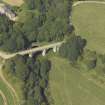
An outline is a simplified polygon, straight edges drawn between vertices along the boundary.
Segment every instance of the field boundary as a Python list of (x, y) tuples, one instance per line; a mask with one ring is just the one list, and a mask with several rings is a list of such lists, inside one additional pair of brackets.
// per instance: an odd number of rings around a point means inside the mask
[[(20, 103), (19, 103), (19, 98), (17, 94), (16, 91), (9, 82), (5, 78), (2, 71), (2, 66), (0, 66), (0, 76), (2, 80), (8, 87), (10, 89), (11, 94), (14, 100), (13, 100), (14, 101), (14, 105), (20, 105)], [(15, 100), (16, 100), (16, 103), (15, 103)], [(16, 99), (15, 99), (16, 98)]]
[(7, 105), (7, 100), (5, 96), (1, 90), (0, 89), (0, 94), (3, 100), (4, 105)]
[(78, 1), (76, 2), (72, 5), (73, 7), (77, 6), (81, 4), (89, 4), (87, 3), (92, 4), (101, 4), (105, 5), (105, 1)]

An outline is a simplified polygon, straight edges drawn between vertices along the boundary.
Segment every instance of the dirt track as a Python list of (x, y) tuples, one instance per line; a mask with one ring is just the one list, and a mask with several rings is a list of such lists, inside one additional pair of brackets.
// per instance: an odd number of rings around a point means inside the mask
[[(5, 78), (2, 71), (2, 67), (1, 69), (2, 66), (0, 64), (0, 77), (2, 80), (7, 86), (10, 90), (11, 94), (12, 95), (14, 100), (12, 101), (14, 101), (14, 105), (20, 105), (19, 102), (19, 98), (14, 88), (13, 87)], [(16, 101), (15, 102), (15, 100), (16, 100)]]
[(79, 2), (75, 2), (73, 5), (73, 7), (77, 6), (81, 4), (104, 4), (105, 6), (105, 1), (77, 1)]
[(0, 89), (0, 94), (3, 99), (4, 105), (8, 105), (7, 102), (7, 100), (5, 96), (1, 90)]

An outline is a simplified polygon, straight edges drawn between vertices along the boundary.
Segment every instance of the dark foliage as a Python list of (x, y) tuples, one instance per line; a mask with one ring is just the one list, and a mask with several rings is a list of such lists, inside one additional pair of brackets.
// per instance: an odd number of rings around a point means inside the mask
[(86, 44), (86, 40), (81, 38), (80, 36), (72, 36), (72, 37), (68, 39), (66, 43), (65, 43), (61, 46), (59, 51), (61, 56), (69, 59), (72, 63), (76, 61), (78, 57), (82, 54), (83, 50), (83, 48), (84, 48)]
[(71, 12), (72, 2), (71, 0), (24, 0), (24, 4), (20, 7), (17, 8), (13, 7), (13, 11), (14, 10), (18, 11), (17, 14), (19, 18), (17, 22), (15, 22), (15, 23), (11, 21), (5, 16), (0, 16), (0, 49), (10, 52), (15, 52), (24, 49), (28, 47), (34, 42), (38, 42), (47, 41), (47, 42), (52, 41), (59, 41), (64, 39), (64, 36), (71, 32), (72, 28), (70, 25), (70, 21), (69, 17)]
[(47, 99), (46, 95), (45, 94), (45, 89), (47, 88), (48, 84), (48, 76), (50, 68), (51, 64), (50, 66), (50, 61), (46, 59), (42, 60), (43, 61), (37, 60), (33, 60), (35, 59), (23, 57), (19, 55), (17, 55), (17, 56), (11, 59), (6, 61), (6, 63), (4, 67), (9, 72), (11, 73), (22, 81), (23, 81), (24, 84), (22, 88), (24, 96), (24, 101), (25, 99), (24, 105), (49, 105)]

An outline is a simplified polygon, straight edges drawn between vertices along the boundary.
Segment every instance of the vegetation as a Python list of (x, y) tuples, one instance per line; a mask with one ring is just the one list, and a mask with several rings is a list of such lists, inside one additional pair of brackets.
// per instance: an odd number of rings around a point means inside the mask
[[(73, 0), (74, 2), (81, 1), (91, 1), (89, 0)], [(105, 0), (94, 0), (97, 1), (105, 1)]]
[(10, 5), (14, 6), (18, 6), (22, 5), (23, 1), (24, 0), (1, 0), (4, 2)]
[[(15, 11), (18, 16), (18, 21), (14, 22), (10, 20), (4, 15), (0, 16), (0, 49), (4, 51), (10, 52), (14, 52), (25, 49), (31, 46), (33, 42), (39, 43), (46, 42), (53, 42), (65, 40), (65, 43), (60, 46), (59, 53), (55, 56), (39, 57), (38, 58), (39, 54), (34, 54), (33, 58), (29, 58), (26, 54), (25, 56), (18, 55), (13, 58), (6, 60), (6, 61), (3, 67), (5, 73), (7, 73), (6, 78), (12, 77), (11, 81), (16, 89), (21, 101), (20, 104), (25, 105), (67, 105), (71, 104), (76, 105), (104, 105), (105, 101), (104, 99), (105, 95), (105, 77), (104, 79), (105, 73), (105, 55), (101, 54), (103, 50), (104, 44), (103, 45), (104, 39), (104, 29), (102, 25), (104, 26), (104, 15), (101, 10), (105, 8), (102, 4), (99, 9), (100, 4), (85, 4), (81, 6), (74, 7), (73, 12), (73, 18), (72, 16), (73, 23), (76, 27), (76, 34), (80, 34), (76, 36), (73, 32), (74, 27), (70, 24), (71, 20), (68, 18), (71, 14), (72, 1), (70, 0), (24, 0), (24, 3), (19, 7), (13, 7), (12, 10)], [(9, 94), (8, 88), (5, 92), (6, 87), (3, 89), (4, 83), (2, 87), (0, 84), (0, 88), (5, 95), (8, 91), (7, 99), (12, 98), (8, 100), (8, 105), (14, 105), (11, 100), (15, 100)], [(50, 88), (51, 95), (54, 101), (49, 101), (50, 97), (47, 93), (49, 90)], [(19, 81), (19, 83), (14, 85), (14, 81)], [(87, 50), (87, 48), (92, 49), (96, 51)], [(86, 43), (88, 46), (85, 50)], [(18, 84), (21, 85), (20, 87), (17, 87)], [(99, 14), (95, 13), (96, 10)], [(97, 18), (100, 21), (96, 21)], [(48, 76), (50, 71), (50, 77)], [(80, 36), (84, 35), (83, 38)], [(87, 24), (85, 23), (87, 19)], [(98, 23), (99, 27), (96, 25)], [(99, 43), (101, 40), (101, 44)], [(102, 45), (102, 47), (99, 46)]]
[[(86, 40), (83, 39), (79, 36), (71, 36), (70, 39), (66, 40), (68, 41), (62, 45), (60, 49), (60, 54), (61, 56), (66, 58), (70, 60), (68, 61), (75, 62), (74, 66), (64, 59), (62, 59), (58, 57), (52, 57), (50, 58), (52, 63), (52, 69), (50, 72), (50, 82), (49, 80), (51, 94), (53, 98), (54, 101), (50, 104), (55, 105), (62, 105), (66, 104), (85, 105), (97, 105), (99, 104), (104, 105), (104, 100), (103, 98), (105, 94), (102, 93), (105, 91), (105, 64), (104, 59), (105, 61), (105, 55), (101, 54), (103, 53), (105, 53), (99, 50), (104, 48), (102, 47), (98, 48), (97, 45), (100, 46), (100, 42), (99, 44), (98, 41), (104, 41), (100, 39), (103, 38), (104, 38), (104, 31), (100, 31), (100, 28), (98, 31), (98, 26), (95, 25), (97, 24), (102, 25), (101, 22), (102, 20), (98, 21), (101, 23), (97, 23), (95, 19), (98, 19), (95, 17), (102, 18), (103, 18), (102, 15), (100, 17), (99, 14), (93, 15), (92, 16), (89, 14), (93, 14), (97, 13), (94, 11), (99, 11), (98, 9), (99, 9), (97, 5), (91, 4), (84, 4), (83, 6), (78, 6), (74, 8), (73, 17), (73, 22), (75, 23), (76, 29), (76, 33), (79, 33), (79, 35), (87, 35), (82, 37), (87, 39), (87, 44), (91, 44), (92, 45), (87, 47), (84, 51), (83, 49), (86, 44)], [(82, 16), (79, 12), (75, 11), (78, 7), (78, 11), (80, 10), (82, 11)], [(81, 19), (78, 17), (86, 17), (86, 18)], [(104, 8), (103, 6), (100, 8), (100, 12), (103, 8)], [(87, 10), (86, 6), (88, 5), (89, 7)], [(97, 10), (94, 10), (93, 11), (93, 7), (96, 9)], [(83, 15), (85, 13), (87, 13), (86, 16)], [(87, 50), (88, 47), (91, 50)], [(61, 93), (61, 89), (63, 88), (63, 90)], [(88, 20), (87, 23), (86, 25), (86, 20)], [(91, 18), (93, 19), (95, 20), (91, 20)], [(100, 38), (100, 34), (101, 32), (101, 36)], [(81, 9), (80, 7), (81, 7), (83, 8)], [(92, 12), (90, 11), (91, 9), (92, 11)], [(101, 11), (100, 15), (102, 13)], [(91, 48), (94, 47), (94, 49)], [(91, 35), (94, 34), (93, 36)]]
[(81, 38), (80, 36), (76, 36), (74, 35), (70, 37), (66, 42), (67, 43), (65, 43), (61, 46), (59, 51), (61, 56), (66, 58), (70, 60), (72, 63), (76, 61), (77, 61), (78, 57), (83, 53), (83, 49), (86, 44), (86, 40)]
[[(4, 76), (7, 81), (8, 79), (8, 83), (11, 84), (11, 85), (14, 89), (17, 95), (17, 97), (15, 97), (15, 100), (19, 101), (19, 103), (23, 103), (24, 99), (24, 96), (22, 91), (24, 91), (22, 89), (23, 83), (20, 79), (15, 76), (13, 76), (13, 75), (10, 71), (3, 69), (2, 72), (3, 72), (3, 76)], [(18, 98), (18, 99), (17, 100), (17, 98)]]
[(0, 94), (0, 105), (3, 105), (4, 102), (2, 96)]
[(22, 101), (23, 105), (48, 105), (47, 97), (46, 96), (44, 92), (45, 92), (45, 88), (47, 88), (48, 82), (48, 76), (50, 68), (50, 61), (46, 59), (41, 60), (41, 61), (36, 59), (34, 62), (34, 59), (25, 57), (25, 58), (21, 56), (17, 56), (14, 58), (6, 61), (6, 62), (4, 66), (4, 69), (8, 71), (8, 73), (9, 73), (13, 74), (11, 75), (17, 77), (19, 79), (23, 82), (23, 84), (21, 88), (23, 90), (24, 100), (24, 104)]
[(104, 19), (105, 17), (104, 11), (105, 9), (105, 5), (99, 4), (83, 4), (79, 5), (75, 7), (73, 7), (72, 17), (72, 21), (74, 25), (76, 33), (79, 35), (80, 35), (87, 40), (87, 44), (86, 48), (90, 49), (91, 50), (96, 51), (98, 53), (103, 53), (104, 55), (105, 51), (104, 47), (105, 45), (105, 34), (104, 36), (105, 30), (104, 31), (105, 21)]
[[(69, 33), (73, 31), (70, 25), (70, 21), (69, 18), (71, 10), (72, 1), (66, 0), (55, 0), (51, 1), (45, 0), (24, 0), (24, 4), (19, 7), (13, 7), (12, 10), (15, 11), (18, 17), (18, 21), (14, 22), (8, 19), (5, 15), (1, 15), (0, 18), (0, 45), (0, 50), (6, 51), (9, 52), (14, 52), (28, 48), (33, 42), (46, 42), (59, 41), (64, 40), (65, 36), (69, 35)], [(23, 90), (21, 94), (23, 94), (22, 101), (20, 104), (25, 105), (49, 105), (49, 104), (45, 91), (47, 89), (48, 85), (49, 76), (49, 72), (51, 65), (49, 60), (45, 59), (40, 59), (42, 60), (37, 59), (37, 55), (33, 58), (29, 58), (26, 56), (23, 57), (19, 55), (17, 55), (17, 56), (13, 58), (6, 61), (3, 67), (4, 70), (12, 76), (18, 80), (22, 82), (21, 90)], [(13, 105), (13, 102), (9, 104)]]
[(78, 105), (104, 105), (105, 101), (104, 98), (105, 96), (104, 91), (105, 93), (105, 88), (99, 86), (101, 85), (97, 84), (91, 80), (88, 79), (92, 79), (88, 77), (88, 78), (80, 72), (78, 68), (74, 68), (68, 61), (59, 57), (52, 57), (50, 58), (52, 63), (52, 68), (50, 72), (50, 76), (49, 85), (52, 97), (54, 101), (52, 105), (67, 105), (71, 104)]
[[(0, 79), (0, 89), (6, 97), (7, 101), (7, 104), (10, 105), (15, 105), (13, 104), (17, 101), (15, 101), (13, 96), (12, 93), (12, 92), (4, 82)], [(18, 103), (15, 104), (18, 105)], [(2, 104), (1, 103), (1, 105), (2, 105)]]
[(97, 63), (97, 56), (96, 52), (92, 51), (86, 50), (84, 53), (82, 60), (83, 60), (84, 64), (86, 67), (86, 68), (90, 70), (90, 69), (94, 69), (96, 67)]
[[(0, 30), (1, 34), (0, 43), (1, 41), (0, 49), (4, 51), (10, 52), (14, 52), (27, 48), (34, 42), (44, 42), (59, 41), (64, 39), (64, 36), (67, 36), (72, 30), (72, 29), (69, 23), (70, 23), (69, 17), (71, 10), (72, 1), (66, 0), (65, 1), (61, 0), (54, 0), (49, 2), (48, 0), (24, 0), (24, 1), (23, 5), (17, 8), (13, 8), (14, 11), (15, 9), (19, 19), (17, 22), (13, 22), (9, 20), (6, 16), (0, 16), (0, 23), (1, 25)], [(4, 22), (5, 20), (5, 24), (3, 24)]]

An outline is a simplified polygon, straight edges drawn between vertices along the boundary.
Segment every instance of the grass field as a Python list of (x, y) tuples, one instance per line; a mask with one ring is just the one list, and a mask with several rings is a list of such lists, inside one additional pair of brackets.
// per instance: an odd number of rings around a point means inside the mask
[(0, 96), (0, 105), (3, 105), (4, 101), (3, 103), (3, 99), (1, 95)]
[(91, 48), (89, 49), (94, 50), (100, 53), (105, 53), (105, 5), (103, 4), (104, 5), (100, 4), (81, 4), (81, 5), (74, 7), (73, 8), (72, 17), (72, 21), (75, 27), (76, 31), (77, 34), (82, 36), (87, 39), (87, 48)]
[(54, 100), (54, 105), (105, 105), (105, 98), (104, 100), (105, 94), (105, 89), (102, 88), (95, 84), (91, 81), (89, 80), (84, 76), (76, 69), (72, 68), (72, 66), (70, 66), (69, 62), (61, 58), (55, 57), (51, 57), (52, 65), (52, 70), (50, 72), (50, 89), (52, 97)]
[(23, 0), (2, 0), (5, 2), (11, 5), (13, 5), (20, 6), (23, 2)]
[[(7, 104), (10, 105), (16, 105), (14, 103), (14, 99), (12, 95), (10, 90), (8, 88), (3, 82), (0, 78), (0, 89), (6, 97), (7, 101)], [(0, 103), (0, 105), (1, 105), (1, 104)]]
[(8, 79), (8, 81), (12, 86), (15, 90), (17, 95), (18, 95), (19, 101), (19, 103), (22, 103), (23, 99), (22, 91), (21, 86), (22, 86), (22, 82), (14, 76), (6, 71), (5, 69), (3, 72), (3, 74), (6, 79), (7, 81)]

